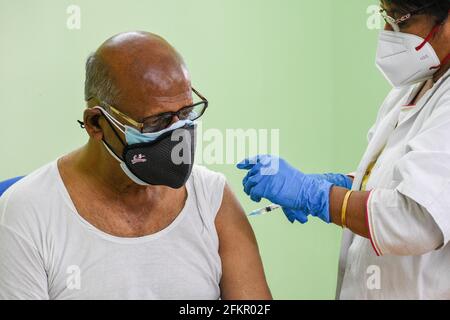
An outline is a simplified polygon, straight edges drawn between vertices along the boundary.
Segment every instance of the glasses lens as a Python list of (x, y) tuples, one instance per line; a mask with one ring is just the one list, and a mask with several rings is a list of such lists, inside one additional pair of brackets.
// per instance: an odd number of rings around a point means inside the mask
[(161, 115), (163, 116), (158, 116), (150, 118), (147, 119), (144, 124), (143, 129), (143, 133), (152, 133), (161, 131), (167, 128), (170, 124), (172, 120), (172, 116), (168, 115)]
[[(168, 113), (170, 114), (164, 114), (157, 116), (151, 117), (145, 120), (142, 132), (145, 133), (151, 133), (158, 132), (167, 128), (171, 123), (175, 114)], [(207, 107), (207, 101), (203, 101), (196, 103), (192, 106), (186, 107), (178, 112), (177, 115), (180, 120), (189, 120), (194, 121), (200, 118), (204, 113)]]
[(194, 121), (200, 118), (203, 114), (206, 108), (206, 104), (203, 102), (193, 107), (190, 112), (188, 118), (189, 120)]
[(181, 110), (178, 114), (178, 118), (181, 120), (191, 120), (191, 115), (193, 112), (194, 108), (193, 107), (189, 107)]
[(206, 108), (206, 104), (202, 102), (198, 104), (191, 107), (186, 108), (182, 110), (178, 113), (178, 118), (181, 120), (189, 120), (194, 121), (201, 117), (203, 114)]

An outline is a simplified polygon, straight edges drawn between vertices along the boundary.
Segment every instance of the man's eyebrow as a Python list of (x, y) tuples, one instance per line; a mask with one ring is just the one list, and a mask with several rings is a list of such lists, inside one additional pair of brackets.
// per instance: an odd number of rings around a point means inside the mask
[(192, 98), (192, 91), (189, 91), (189, 93), (184, 93), (174, 96), (169, 97), (167, 96), (155, 97), (151, 97), (155, 100), (159, 102), (168, 103), (175, 103), (187, 98)]

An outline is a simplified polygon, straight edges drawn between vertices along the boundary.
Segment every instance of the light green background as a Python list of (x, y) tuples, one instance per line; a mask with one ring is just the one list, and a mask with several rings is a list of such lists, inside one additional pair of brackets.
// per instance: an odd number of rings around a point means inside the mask
[[(0, 179), (26, 174), (85, 143), (87, 137), (76, 124), (84, 109), (83, 96), (84, 66), (85, 58), (110, 36), (123, 31), (144, 30), (161, 34), (181, 52), (189, 66), (195, 86), (210, 99), (211, 107), (204, 121), (204, 128), (232, 129), (237, 128), (281, 129), (281, 155), (304, 172), (349, 172), (355, 169), (366, 146), (366, 134), (389, 87), (374, 66), (377, 30), (369, 30), (366, 24), (369, 15), (365, 12), (370, 4), (378, 4), (376, 0), (119, 0), (72, 1), (60, 0), (0, 0), (0, 152), (1, 158)], [(253, 220), (252, 224), (258, 239), (270, 287), (276, 299), (334, 299), (341, 231), (337, 228), (315, 221), (304, 226), (290, 225), (281, 213)], [(247, 211), (261, 206), (253, 203), (242, 193), (241, 181), (243, 174), (230, 165), (216, 165), (211, 168), (224, 173)], [(71, 3), (81, 7), (81, 30), (69, 30), (66, 26), (67, 8)]]

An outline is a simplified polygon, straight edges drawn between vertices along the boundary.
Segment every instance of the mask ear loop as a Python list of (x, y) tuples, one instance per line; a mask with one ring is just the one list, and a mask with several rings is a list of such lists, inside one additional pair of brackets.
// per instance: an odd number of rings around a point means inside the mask
[(445, 65), (449, 62), (450, 62), (450, 55), (449, 53), (445, 59), (444, 57), (444, 59), (440, 65), (435, 67), (430, 68), (432, 69), (438, 69)]
[(415, 51), (419, 51), (427, 44), (425, 43), (429, 43), (429, 42), (434, 35), (438, 32), (442, 25), (441, 24), (437, 24), (439, 25), (436, 25), (421, 44), (415, 48), (417, 50)]
[(126, 127), (116, 119), (109, 114), (103, 107), (97, 106), (95, 107), (93, 107), (93, 109), (97, 109), (101, 111), (104, 116), (111, 121), (114, 125), (119, 130), (123, 133), (125, 134), (125, 130), (120, 127)]
[[(435, 26), (432, 31), (427, 37), (423, 43), (416, 48), (417, 52), (418, 51), (424, 47), (426, 43), (430, 41), (432, 36), (439, 31), (439, 30), (443, 25), (448, 18), (448, 16), (446, 20), (445, 20), (441, 23)], [(450, 61), (450, 54), (448, 54), (440, 64), (436, 66), (431, 67), (430, 70), (435, 70), (439, 69)], [(448, 15), (450, 15), (450, 9), (448, 12)]]
[[(449, 61), (450, 63), (450, 52), (446, 57), (441, 64), (441, 66), (443, 66), (447, 64)], [(448, 15), (450, 15), (450, 10), (449, 8)], [(447, 19), (445, 20), (448, 20), (448, 16)], [(444, 25), (444, 22), (443, 23)]]
[[(116, 136), (119, 140), (123, 146), (125, 148), (127, 144), (123, 141), (119, 134), (114, 126), (116, 126), (118, 130), (119, 130), (125, 134), (119, 127), (119, 125), (122, 125), (119, 121), (110, 116), (102, 107), (97, 106), (93, 108), (96, 109), (100, 110), (105, 117), (109, 126), (110, 126)], [(118, 156), (109, 143), (105, 140), (104, 135), (102, 138), (103, 143), (104, 143), (110, 150), (115, 156), (116, 158), (122, 160), (120, 161), (125, 161)], [(110, 121), (114, 122), (113, 123), (112, 125)]]

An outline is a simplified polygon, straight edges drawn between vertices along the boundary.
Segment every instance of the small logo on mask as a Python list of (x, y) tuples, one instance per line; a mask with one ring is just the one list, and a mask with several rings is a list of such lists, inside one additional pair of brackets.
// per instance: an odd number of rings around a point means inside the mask
[(131, 162), (132, 162), (133, 165), (140, 163), (144, 163), (147, 162), (146, 156), (144, 155), (140, 154), (138, 155), (134, 155), (134, 156)]

